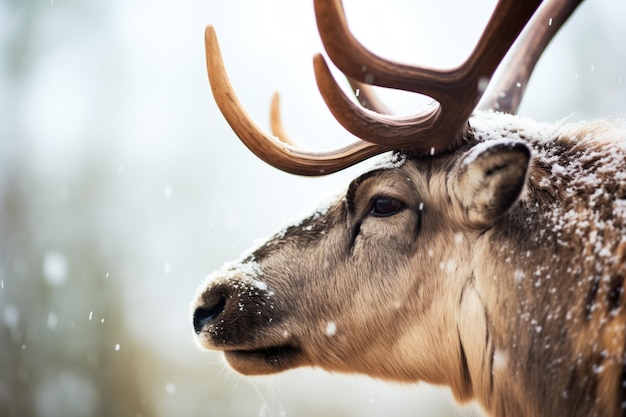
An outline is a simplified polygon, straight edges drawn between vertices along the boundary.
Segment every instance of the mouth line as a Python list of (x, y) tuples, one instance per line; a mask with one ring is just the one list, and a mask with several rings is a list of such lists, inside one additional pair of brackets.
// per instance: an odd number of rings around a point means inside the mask
[(291, 356), (299, 354), (302, 351), (297, 347), (291, 344), (287, 344), (283, 345), (271, 346), (268, 347), (252, 349), (228, 349), (223, 352), (227, 354), (239, 356), (244, 356), (257, 357), (260, 359), (268, 359), (266, 360), (278, 359), (287, 356)]
[(245, 375), (261, 375), (279, 372), (302, 365), (303, 355), (302, 350), (298, 347), (292, 344), (286, 344), (254, 349), (239, 349), (225, 350), (224, 355), (226, 360), (233, 369), (238, 372)]

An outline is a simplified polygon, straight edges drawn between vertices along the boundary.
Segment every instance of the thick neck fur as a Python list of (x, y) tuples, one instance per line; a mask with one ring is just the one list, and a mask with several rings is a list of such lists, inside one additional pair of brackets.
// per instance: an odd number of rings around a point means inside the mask
[(610, 141), (612, 131), (600, 125), (591, 128), (554, 131), (558, 138), (532, 142), (515, 130), (534, 147), (533, 161), (526, 190), (519, 202), (489, 230), (477, 239), (473, 253), (473, 272), (460, 296), (458, 319), (462, 349), (458, 354), (466, 361), (470, 387), (454, 393), (462, 400), (469, 391), (493, 416), (552, 416), (557, 415), (612, 416), (623, 415), (626, 404), (624, 350), (626, 315), (623, 292), (626, 269), (626, 155), (623, 144)]

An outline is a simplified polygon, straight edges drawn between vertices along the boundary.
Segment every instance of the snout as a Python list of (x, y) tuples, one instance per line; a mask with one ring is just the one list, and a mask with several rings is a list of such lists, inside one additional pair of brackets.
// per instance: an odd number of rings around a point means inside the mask
[(273, 307), (272, 295), (260, 281), (252, 280), (244, 277), (234, 280), (219, 280), (208, 285), (201, 291), (194, 304), (192, 315), (193, 328), (203, 347), (220, 349), (224, 346), (241, 343), (255, 333), (257, 327), (264, 326), (273, 321)]
[(262, 274), (258, 268), (253, 271), (241, 264), (236, 267), (231, 266), (227, 269), (223, 269), (209, 277), (205, 283), (200, 287), (193, 303), (191, 312), (193, 329), (201, 346), (208, 349), (228, 350), (247, 345), (252, 340), (256, 339), (261, 331), (266, 331), (269, 325), (275, 321), (275, 312), (273, 298), (274, 294), (261, 279)]
[(223, 351), (227, 362), (238, 372), (248, 375), (273, 373), (306, 363), (299, 344), (286, 323), (285, 316), (274, 302), (275, 294), (262, 279), (263, 275), (257, 267), (251, 272), (250, 268), (239, 265), (216, 273), (200, 288), (192, 305), (192, 324), (200, 346), (207, 349)]
[(192, 320), (195, 333), (198, 335), (206, 328), (216, 321), (216, 320), (225, 309), (227, 300), (227, 295), (218, 293), (213, 297), (209, 297), (210, 301), (202, 303), (193, 311)]

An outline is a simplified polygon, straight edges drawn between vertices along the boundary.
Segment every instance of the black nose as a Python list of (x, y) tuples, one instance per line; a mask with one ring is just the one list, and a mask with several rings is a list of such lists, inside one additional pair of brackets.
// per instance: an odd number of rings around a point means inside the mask
[(226, 304), (226, 295), (222, 295), (214, 301), (216, 302), (206, 304), (199, 307), (194, 311), (193, 318), (193, 324), (196, 334), (200, 334), (204, 327), (211, 322), (215, 320), (224, 309)]

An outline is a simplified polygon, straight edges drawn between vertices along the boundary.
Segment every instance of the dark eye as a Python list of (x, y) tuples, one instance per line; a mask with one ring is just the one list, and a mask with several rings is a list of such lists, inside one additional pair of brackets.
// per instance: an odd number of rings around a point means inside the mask
[(390, 216), (396, 213), (401, 210), (405, 206), (401, 202), (393, 198), (387, 197), (377, 197), (373, 199), (371, 211), (370, 213), (375, 216), (380, 217), (385, 217)]

